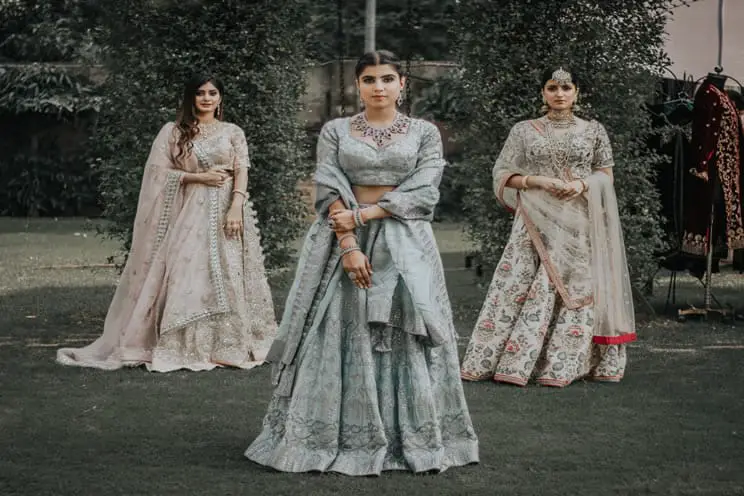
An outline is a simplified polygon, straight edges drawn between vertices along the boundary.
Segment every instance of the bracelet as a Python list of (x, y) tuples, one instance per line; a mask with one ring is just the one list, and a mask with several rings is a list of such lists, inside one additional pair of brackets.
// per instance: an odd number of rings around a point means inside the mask
[(355, 227), (362, 227), (366, 225), (366, 223), (363, 218), (361, 209), (354, 209), (353, 212), (353, 216)]
[(521, 183), (522, 187), (520, 188), (523, 190), (527, 190), (529, 189), (528, 180), (531, 176), (527, 175), (523, 176), (522, 175)]
[(588, 185), (585, 180), (581, 179), (579, 181), (581, 182), (582, 186), (583, 189), (582, 189), (581, 193), (588, 191)]
[(353, 233), (349, 233), (342, 235), (337, 241), (339, 245), (343, 242), (342, 241), (346, 239), (351, 237), (358, 241), (358, 240), (357, 236)]
[(243, 196), (244, 199), (247, 199), (247, 193), (244, 191), (236, 189), (235, 189), (231, 192), (234, 194), (238, 194), (242, 196)]
[(355, 246), (341, 250), (340, 257), (342, 258), (348, 254), (357, 251), (361, 251), (361, 248), (358, 246)]

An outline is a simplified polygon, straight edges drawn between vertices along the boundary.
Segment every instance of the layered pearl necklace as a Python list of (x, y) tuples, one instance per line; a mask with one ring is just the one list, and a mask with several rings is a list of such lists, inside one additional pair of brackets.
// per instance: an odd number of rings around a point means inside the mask
[[(574, 115), (570, 112), (565, 113), (551, 113), (546, 116), (546, 135), (553, 169), (560, 175), (568, 169), (577, 124)], [(560, 139), (555, 135), (555, 129), (569, 129)]]

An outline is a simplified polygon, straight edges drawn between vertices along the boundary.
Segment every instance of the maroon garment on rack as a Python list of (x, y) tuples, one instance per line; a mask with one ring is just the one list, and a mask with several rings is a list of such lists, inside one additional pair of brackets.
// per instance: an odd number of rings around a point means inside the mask
[(706, 234), (709, 226), (710, 210), (715, 198), (713, 184), (717, 185), (722, 194), (721, 208), (717, 209), (714, 222), (713, 247), (725, 239), (725, 245), (731, 249), (744, 248), (744, 223), (742, 219), (742, 200), (740, 147), (740, 124), (737, 110), (728, 95), (707, 80), (701, 86), (694, 99), (690, 169), (691, 177), (686, 181), (684, 231), (682, 250), (687, 253), (704, 256), (708, 251)]

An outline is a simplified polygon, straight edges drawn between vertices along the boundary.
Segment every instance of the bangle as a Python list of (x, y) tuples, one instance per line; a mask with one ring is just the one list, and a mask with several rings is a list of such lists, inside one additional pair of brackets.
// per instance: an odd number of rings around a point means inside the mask
[(582, 189), (581, 193), (588, 191), (588, 185), (585, 180), (581, 179), (578, 181), (580, 181), (582, 185)]
[(358, 241), (357, 236), (353, 233), (348, 233), (343, 235), (337, 240), (337, 241), (339, 245), (343, 242), (342, 241), (348, 238), (353, 238)]
[(358, 246), (353, 246), (342, 250), (340, 254), (341, 259), (342, 258), (348, 254), (357, 251), (361, 251), (361, 248)]
[(355, 227), (362, 227), (366, 225), (366, 223), (363, 218), (361, 209), (354, 209), (353, 212), (353, 216)]
[(247, 193), (244, 191), (236, 189), (235, 188), (232, 192), (233, 194), (237, 194), (241, 195), (244, 199), (247, 199)]
[(526, 190), (529, 189), (528, 180), (531, 176), (527, 175), (523, 176), (522, 175), (521, 183), (522, 187), (521, 188), (522, 190)]

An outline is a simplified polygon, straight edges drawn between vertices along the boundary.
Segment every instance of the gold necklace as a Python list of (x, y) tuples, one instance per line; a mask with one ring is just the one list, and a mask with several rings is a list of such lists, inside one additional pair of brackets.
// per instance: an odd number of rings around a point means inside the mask
[(574, 114), (570, 111), (563, 112), (552, 112), (548, 113), (546, 117), (551, 124), (557, 129), (566, 129), (572, 126), (576, 125), (576, 120)]
[(567, 170), (574, 138), (575, 136), (575, 127), (565, 134), (565, 140), (559, 141), (555, 134), (554, 129), (559, 128), (568, 128), (569, 126), (560, 127), (555, 125), (556, 123), (548, 119), (546, 123), (546, 134), (551, 158), (552, 166), (559, 176)]
[(207, 139), (211, 137), (215, 134), (219, 127), (221, 123), (219, 120), (216, 120), (206, 124), (198, 123), (197, 127), (199, 131), (198, 135), (203, 139)]

